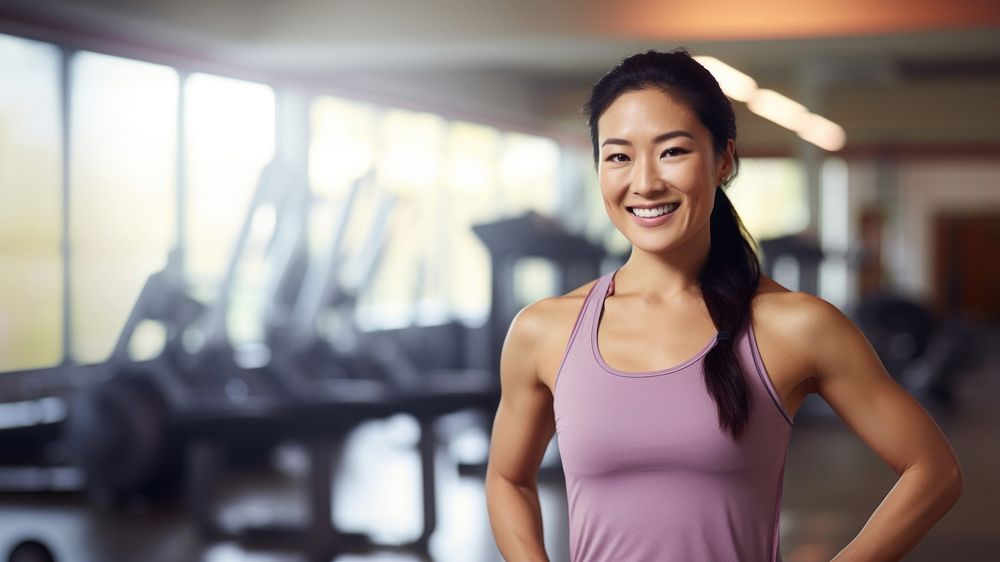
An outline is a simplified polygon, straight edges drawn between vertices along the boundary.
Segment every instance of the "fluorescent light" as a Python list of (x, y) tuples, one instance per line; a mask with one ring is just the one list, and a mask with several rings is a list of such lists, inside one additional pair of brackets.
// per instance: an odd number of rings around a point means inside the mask
[(801, 125), (803, 120), (809, 113), (805, 106), (777, 92), (767, 89), (758, 89), (756, 93), (747, 103), (748, 108), (754, 113), (788, 129), (797, 130)]
[(819, 147), (831, 152), (839, 150), (846, 144), (846, 134), (843, 128), (839, 125), (821, 116), (811, 113), (802, 118), (800, 127), (796, 131), (799, 137)]
[(713, 57), (707, 56), (697, 56), (693, 58), (707, 69), (716, 79), (724, 93), (729, 97), (737, 101), (746, 102), (752, 97), (757, 89), (757, 84), (755, 80), (746, 74)]
[(821, 116), (812, 113), (803, 105), (773, 90), (759, 88), (755, 80), (746, 74), (713, 57), (707, 56), (697, 56), (693, 58), (708, 70), (715, 78), (723, 91), (728, 97), (737, 101), (745, 102), (750, 111), (785, 128), (796, 132), (800, 138), (830, 152), (840, 150), (846, 144), (846, 133), (841, 126)]

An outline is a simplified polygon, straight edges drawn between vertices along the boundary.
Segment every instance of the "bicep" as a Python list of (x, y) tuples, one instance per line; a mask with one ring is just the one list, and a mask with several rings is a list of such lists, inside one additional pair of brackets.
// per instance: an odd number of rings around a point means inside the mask
[(542, 458), (555, 429), (551, 394), (537, 376), (538, 345), (542, 345), (536, 323), (537, 319), (529, 318), (523, 310), (513, 321), (503, 346), (500, 363), (501, 397), (494, 422), (490, 446), (488, 471), (516, 484), (523, 485), (533, 485)]
[(823, 303), (813, 328), (816, 378), (816, 390), (850, 428), (894, 470), (899, 474), (916, 463), (928, 462), (933, 464), (954, 462), (954, 454), (936, 423), (916, 400), (889, 376), (874, 350), (859, 329), (837, 309), (827, 303)]

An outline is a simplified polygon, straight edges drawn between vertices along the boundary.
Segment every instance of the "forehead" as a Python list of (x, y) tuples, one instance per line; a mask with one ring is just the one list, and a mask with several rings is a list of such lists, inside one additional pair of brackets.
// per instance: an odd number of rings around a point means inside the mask
[(694, 114), (685, 104), (679, 102), (659, 89), (648, 88), (640, 90), (627, 92), (617, 97), (598, 120), (598, 139), (613, 137), (641, 141), (645, 137), (651, 138), (665, 132), (680, 129), (686, 130), (700, 140), (709, 134)]

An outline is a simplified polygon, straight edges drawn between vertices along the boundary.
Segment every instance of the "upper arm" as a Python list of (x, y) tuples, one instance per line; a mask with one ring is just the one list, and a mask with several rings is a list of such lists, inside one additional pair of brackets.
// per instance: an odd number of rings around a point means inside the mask
[(811, 352), (815, 377), (815, 389), (847, 425), (898, 474), (915, 465), (957, 473), (959, 469), (953, 451), (938, 426), (918, 402), (889, 376), (874, 350), (860, 330), (836, 307), (818, 298), (809, 297), (810, 301), (803, 309), (806, 313), (798, 320), (804, 324), (799, 332)]
[(500, 366), (501, 397), (494, 422), (489, 453), (488, 472), (519, 485), (530, 485), (534, 483), (538, 468), (548, 444), (555, 432), (555, 427), (551, 393), (538, 377), (538, 366), (545, 335), (551, 331), (544, 326), (547, 321), (543, 303), (536, 303), (520, 311), (511, 323), (502, 348)]

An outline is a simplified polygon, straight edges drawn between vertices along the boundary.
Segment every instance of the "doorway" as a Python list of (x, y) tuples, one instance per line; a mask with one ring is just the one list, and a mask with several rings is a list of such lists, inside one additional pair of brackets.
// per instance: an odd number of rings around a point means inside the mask
[(934, 303), (937, 311), (946, 316), (961, 314), (977, 320), (990, 321), (1000, 321), (1000, 210), (989, 213), (938, 214), (934, 219), (934, 253), (933, 257)]

